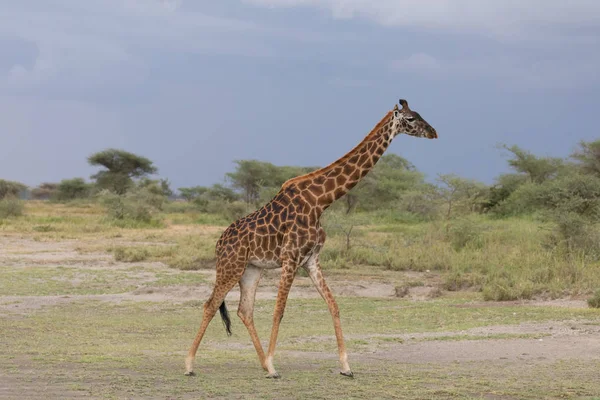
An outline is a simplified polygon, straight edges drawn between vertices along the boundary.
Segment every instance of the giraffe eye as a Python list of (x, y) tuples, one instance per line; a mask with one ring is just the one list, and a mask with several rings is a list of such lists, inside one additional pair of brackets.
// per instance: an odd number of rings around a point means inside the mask
[(416, 119), (412, 116), (407, 116), (404, 118), (408, 121), (413, 121)]

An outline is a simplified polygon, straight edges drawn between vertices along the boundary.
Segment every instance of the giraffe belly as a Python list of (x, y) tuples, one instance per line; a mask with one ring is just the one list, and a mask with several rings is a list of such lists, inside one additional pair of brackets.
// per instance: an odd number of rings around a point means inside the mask
[(267, 260), (249, 259), (249, 264), (254, 266), (258, 268), (267, 269), (274, 269), (279, 268), (281, 267), (281, 263), (279, 261), (275, 260)]

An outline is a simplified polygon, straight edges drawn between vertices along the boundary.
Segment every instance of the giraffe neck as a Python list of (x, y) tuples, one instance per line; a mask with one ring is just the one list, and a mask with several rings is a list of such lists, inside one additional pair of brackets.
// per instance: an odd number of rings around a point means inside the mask
[(303, 196), (306, 200), (325, 211), (332, 203), (343, 196), (357, 184), (375, 165), (384, 153), (394, 137), (392, 127), (393, 123), (391, 110), (360, 143), (344, 156), (327, 166), (307, 174), (291, 179), (284, 183), (282, 190), (294, 184), (300, 189)]

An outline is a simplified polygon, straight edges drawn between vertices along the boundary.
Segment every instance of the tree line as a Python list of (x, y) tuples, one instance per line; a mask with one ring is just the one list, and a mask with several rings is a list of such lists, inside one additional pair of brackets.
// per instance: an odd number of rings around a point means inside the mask
[[(508, 217), (539, 212), (554, 215), (557, 219), (575, 221), (584, 229), (589, 223), (596, 223), (600, 215), (600, 140), (591, 142), (581, 142), (573, 154), (565, 158), (541, 157), (517, 146), (502, 145), (498, 148), (508, 154), (507, 161), (511, 171), (497, 177), (491, 185), (451, 174), (439, 175), (434, 182), (428, 182), (423, 175), (410, 161), (396, 154), (385, 154), (370, 173), (351, 191), (335, 205), (334, 209), (347, 214), (385, 210), (390, 210), (423, 220), (448, 219), (470, 213), (486, 213), (498, 217)], [(118, 149), (107, 149), (89, 156), (88, 164), (101, 168), (87, 180), (80, 177), (67, 179), (54, 183), (43, 183), (29, 191), (29, 198), (62, 202), (84, 199), (98, 199), (108, 206), (114, 218), (150, 218), (169, 199), (181, 199), (194, 205), (198, 211), (221, 214), (230, 219), (241, 216), (269, 200), (286, 180), (312, 171), (318, 167), (278, 166), (260, 160), (236, 160), (234, 170), (226, 174), (223, 182), (207, 186), (180, 187), (175, 194), (167, 179), (152, 179), (159, 169), (147, 158)], [(16, 198), (26, 192), (27, 188), (22, 183), (0, 180), (0, 199)], [(130, 208), (140, 208), (139, 204), (146, 205), (143, 212), (134, 212)]]

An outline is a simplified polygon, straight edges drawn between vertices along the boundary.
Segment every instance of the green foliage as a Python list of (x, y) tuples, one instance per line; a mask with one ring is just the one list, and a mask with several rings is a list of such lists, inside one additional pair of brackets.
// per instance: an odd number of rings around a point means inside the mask
[(438, 176), (438, 182), (442, 185), (438, 189), (438, 194), (443, 206), (446, 219), (450, 219), (456, 215), (466, 214), (481, 211), (488, 200), (488, 196), (489, 190), (486, 185), (477, 181), (459, 177), (453, 174), (447, 174)]
[(592, 142), (586, 142), (584, 141), (580, 142), (579, 147), (571, 156), (573, 158), (578, 161), (580, 167), (584, 173), (600, 177), (600, 139)]
[(147, 189), (150, 192), (156, 195), (161, 196), (167, 198), (173, 195), (173, 192), (170, 186), (168, 179), (163, 179), (153, 180), (143, 176), (137, 184), (138, 187)]
[(414, 166), (407, 160), (402, 157), (395, 154), (387, 154), (382, 156), (371, 172), (358, 183), (342, 200), (346, 207), (347, 214), (355, 209), (363, 211), (377, 210), (383, 207), (392, 207), (397, 205), (403, 194), (410, 191), (414, 192), (425, 188), (424, 175), (416, 170)]
[(9, 197), (19, 197), (21, 193), (27, 189), (27, 186), (21, 183), (12, 181), (8, 181), (0, 178), (0, 200)]
[(194, 187), (183, 187), (178, 189), (179, 192), (182, 198), (187, 201), (190, 202), (201, 196), (204, 192), (208, 190), (208, 188), (206, 187), (200, 186), (196, 186)]
[(512, 153), (512, 157), (508, 161), (509, 166), (518, 172), (527, 176), (530, 182), (541, 183), (555, 176), (564, 165), (564, 161), (560, 158), (546, 157), (538, 157), (527, 151), (515, 145), (511, 146), (501, 145), (500, 147)]
[(206, 204), (205, 212), (221, 216), (227, 220), (232, 222), (248, 214), (254, 210), (245, 203), (240, 201), (228, 202), (211, 201)]
[(600, 231), (598, 225), (593, 223), (580, 214), (572, 212), (559, 212), (552, 215), (553, 219), (556, 223), (556, 227), (549, 237), (549, 245), (561, 251), (568, 256), (576, 254), (581, 257), (586, 257), (595, 260), (600, 259)]
[(96, 153), (88, 157), (89, 164), (93, 166), (100, 166), (106, 168), (92, 176), (99, 188), (106, 189), (121, 195), (134, 186), (134, 179), (157, 173), (157, 169), (149, 159), (122, 150), (114, 149), (106, 149), (106, 150)]
[(11, 217), (17, 217), (23, 215), (24, 206), (24, 202), (16, 197), (12, 196), (8, 196), (0, 199), (0, 219)]
[(484, 205), (485, 209), (493, 209), (497, 212), (494, 208), (498, 206), (508, 199), (521, 185), (526, 184), (529, 180), (527, 176), (522, 174), (503, 174), (498, 177), (495, 184), (490, 189), (488, 201)]
[(588, 302), (589, 307), (596, 308), (600, 308), (600, 289), (596, 290), (592, 297), (588, 299), (587, 304)]
[(232, 202), (239, 200), (240, 196), (232, 189), (220, 184), (214, 184), (210, 187), (198, 186), (186, 188), (178, 188), (183, 198), (194, 203), (199, 206), (201, 210), (205, 210), (209, 202)]
[(92, 185), (85, 182), (83, 178), (74, 178), (72, 179), (66, 179), (57, 184), (56, 188), (52, 194), (50, 199), (55, 200), (60, 202), (69, 201), (86, 198), (90, 196), (92, 189)]
[(471, 247), (477, 247), (479, 248), (483, 246), (483, 240), (482, 235), (485, 229), (480, 222), (480, 221), (472, 217), (461, 218), (453, 220), (448, 227), (447, 232), (447, 238), (451, 244), (455, 251), (459, 251), (468, 246)]
[(146, 187), (137, 187), (122, 195), (106, 190), (99, 193), (98, 196), (101, 202), (105, 207), (108, 215), (111, 219), (118, 220), (128, 220), (146, 223), (151, 223), (159, 221), (159, 213), (162, 208), (166, 198), (159, 194), (154, 193)]
[(144, 261), (148, 259), (150, 255), (149, 251), (143, 247), (118, 247), (113, 250), (114, 258), (116, 261), (125, 262), (139, 262)]
[(240, 191), (245, 202), (255, 204), (260, 200), (260, 194), (261, 188), (268, 187), (279, 187), (287, 180), (292, 178), (312, 171), (314, 167), (276, 166), (268, 162), (264, 162), (256, 160), (235, 160), (236, 168), (234, 172), (227, 173), (226, 176), (231, 183), (233, 188)]
[(432, 185), (428, 185), (424, 184), (412, 190), (408, 190), (402, 194), (398, 207), (399, 210), (414, 216), (419, 220), (433, 220), (439, 213), (439, 209), (437, 201), (438, 195), (436, 188)]

